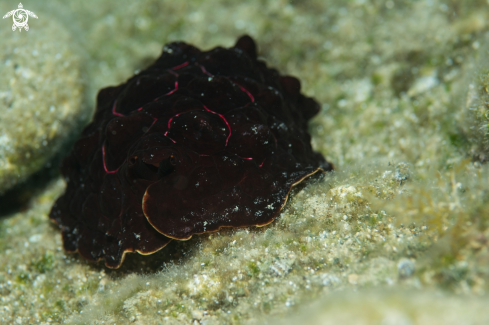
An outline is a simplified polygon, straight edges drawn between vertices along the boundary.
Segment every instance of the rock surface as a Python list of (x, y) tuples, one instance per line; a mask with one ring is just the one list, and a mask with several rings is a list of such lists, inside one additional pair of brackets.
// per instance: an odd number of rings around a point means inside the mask
[[(80, 52), (67, 29), (48, 13), (37, 12), (38, 18), (29, 20), (31, 30), (16, 33), (11, 30), (12, 18), (2, 19), (0, 57), (0, 193), (25, 180), (49, 161), (53, 157), (80, 126), (80, 120), (88, 116), (82, 109), (82, 100), (83, 84), (81, 78), (81, 67)], [(0, 6), (1, 13), (12, 10), (5, 3)]]

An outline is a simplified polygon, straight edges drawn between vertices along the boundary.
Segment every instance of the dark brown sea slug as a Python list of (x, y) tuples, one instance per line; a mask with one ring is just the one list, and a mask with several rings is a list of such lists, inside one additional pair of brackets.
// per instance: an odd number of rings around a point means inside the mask
[(316, 101), (301, 94), (299, 81), (295, 77), (283, 76), (257, 58), (255, 42), (249, 37), (243, 36), (229, 49), (219, 47), (205, 52), (182, 42), (169, 43), (154, 64), (119, 86), (102, 89), (97, 96), (97, 108), (93, 119), (62, 164), (61, 171), (67, 182), (66, 192), (53, 205), (50, 217), (61, 228), (64, 247), (69, 252), (77, 252), (89, 261), (105, 260), (106, 267), (118, 268), (127, 252), (150, 254), (162, 249), (171, 239), (186, 240), (194, 235), (218, 230), (222, 227), (262, 226), (272, 222), (282, 209), (293, 186), (319, 171), (328, 171), (333, 168), (321, 155), (312, 150), (307, 129), (307, 121), (318, 112), (319, 106)]

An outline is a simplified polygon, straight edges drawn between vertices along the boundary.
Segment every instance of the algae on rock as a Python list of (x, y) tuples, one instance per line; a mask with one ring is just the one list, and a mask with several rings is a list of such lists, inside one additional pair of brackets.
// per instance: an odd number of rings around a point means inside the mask
[[(88, 114), (84, 113), (82, 107), (83, 84), (81, 78), (81, 60), (79, 52), (68, 30), (47, 13), (37, 12), (41, 19), (33, 21), (28, 32), (14, 32), (10, 29), (2, 28), (0, 32), (1, 45), (0, 50), (0, 187), (0, 193), (25, 180), (32, 174), (41, 168), (53, 157), (80, 126), (81, 122), (87, 120)], [(4, 3), (0, 8), (2, 12), (8, 8)]]
[[(471, 72), (472, 81), (470, 80), (464, 112), (465, 122), (462, 126), (465, 133), (461, 134), (465, 137), (462, 139), (471, 143), (470, 154), (476, 159), (482, 162), (489, 162), (489, 65), (486, 63), (489, 58), (488, 49), (489, 51), (489, 45), (485, 44), (474, 64), (474, 68)], [(486, 37), (486, 43), (489, 37)]]
[[(480, 312), (487, 303), (489, 284), (489, 165), (470, 160), (473, 146), (483, 145), (484, 134), (476, 129), (484, 123), (485, 105), (478, 115), (469, 115), (465, 101), (470, 82), (475, 86), (477, 100), (485, 98), (483, 59), (478, 65), (477, 56), (485, 59), (489, 16), (487, 1), (417, 1), (337, 0), (232, 2), (221, 0), (185, 2), (145, 1), (54, 2), (78, 14), (91, 59), (86, 63), (91, 87), (98, 88), (126, 80), (135, 68), (144, 68), (145, 57), (155, 56), (166, 41), (183, 40), (203, 48), (232, 44), (237, 36), (246, 32), (256, 38), (261, 55), (272, 65), (301, 79), (304, 92), (323, 102), (323, 110), (311, 125), (314, 146), (336, 164), (337, 171), (295, 190), (281, 216), (267, 227), (219, 231), (174, 244), (151, 256), (130, 255), (120, 270), (106, 270), (62, 251), (59, 231), (49, 224), (47, 214), (54, 199), (62, 190), (62, 180), (52, 183), (43, 194), (34, 199), (31, 209), (0, 219), (0, 322), (65, 323), (208, 324), (296, 323), (303, 323), (305, 313), (318, 320), (330, 319), (339, 321), (347, 308), (356, 310), (345, 319), (350, 323), (421, 322), (420, 318), (447, 320), (487, 323), (487, 316)], [(479, 136), (471, 138), (469, 130), (472, 125)], [(299, 319), (290, 317), (299, 311)]]

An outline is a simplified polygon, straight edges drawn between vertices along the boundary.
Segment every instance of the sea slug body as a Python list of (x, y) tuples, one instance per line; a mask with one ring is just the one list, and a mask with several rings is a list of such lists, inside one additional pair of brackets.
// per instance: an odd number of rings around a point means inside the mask
[(300, 83), (295, 77), (283, 76), (257, 58), (256, 45), (249, 36), (242, 36), (232, 48), (219, 47), (205, 52), (182, 42), (170, 43), (163, 48), (163, 53), (151, 66), (135, 75), (122, 85), (103, 89), (98, 93), (96, 113), (62, 164), (61, 171), (67, 182), (66, 192), (53, 205), (50, 217), (61, 228), (64, 247), (69, 252), (77, 252), (89, 261), (105, 260), (106, 267), (115, 268), (120, 266), (127, 252), (150, 254), (162, 249), (171, 239), (186, 240), (194, 235), (218, 230), (222, 227), (264, 226), (274, 220), (284, 206), (291, 188), (306, 178), (320, 171), (332, 171), (332, 165), (312, 149), (306, 123), (320, 110), (317, 101), (300, 94)]

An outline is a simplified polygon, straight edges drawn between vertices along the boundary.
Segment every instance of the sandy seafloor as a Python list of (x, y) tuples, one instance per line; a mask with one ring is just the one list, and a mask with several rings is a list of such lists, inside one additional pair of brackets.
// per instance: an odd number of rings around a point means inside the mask
[[(55, 61), (49, 82), (43, 77), (18, 98), (26, 110), (36, 111), (48, 99), (80, 112), (76, 117), (63, 112), (63, 124), (80, 118), (85, 124), (92, 111), (97, 89), (122, 82), (156, 58), (166, 42), (182, 40), (207, 50), (218, 45), (231, 46), (239, 35), (247, 33), (257, 40), (260, 56), (272, 66), (301, 79), (303, 92), (323, 103), (321, 112), (310, 124), (314, 147), (336, 165), (336, 172), (308, 181), (294, 191), (280, 217), (266, 227), (223, 231), (172, 244), (152, 256), (130, 255), (119, 270), (109, 270), (102, 263), (94, 265), (62, 250), (60, 232), (46, 217), (54, 200), (64, 189), (64, 182), (54, 168), (45, 168), (21, 187), (0, 198), (0, 324), (482, 324), (489, 324), (489, 185), (488, 146), (489, 60), (489, 2), (484, 0), (406, 1), (375, 0), (247, 1), (50, 1), (22, 3), (40, 18), (29, 20), (30, 31), (11, 32), (11, 21), (0, 20), (1, 45), (4, 49), (16, 42), (24, 55), (22, 62), (51, 62), (54, 49), (64, 49), (64, 70)], [(2, 57), (0, 75), (0, 120), (9, 113), (6, 96), (26, 75), (8, 75), (11, 62)], [(17, 2), (1, 1), (1, 13), (17, 8)], [(40, 36), (45, 47), (37, 47), (35, 57), (28, 57)], [(40, 139), (19, 132), (18, 138), (34, 142)], [(29, 155), (16, 163), (30, 165)], [(27, 120), (41, 119), (34, 113)], [(14, 195), (30, 197), (23, 201)]]

